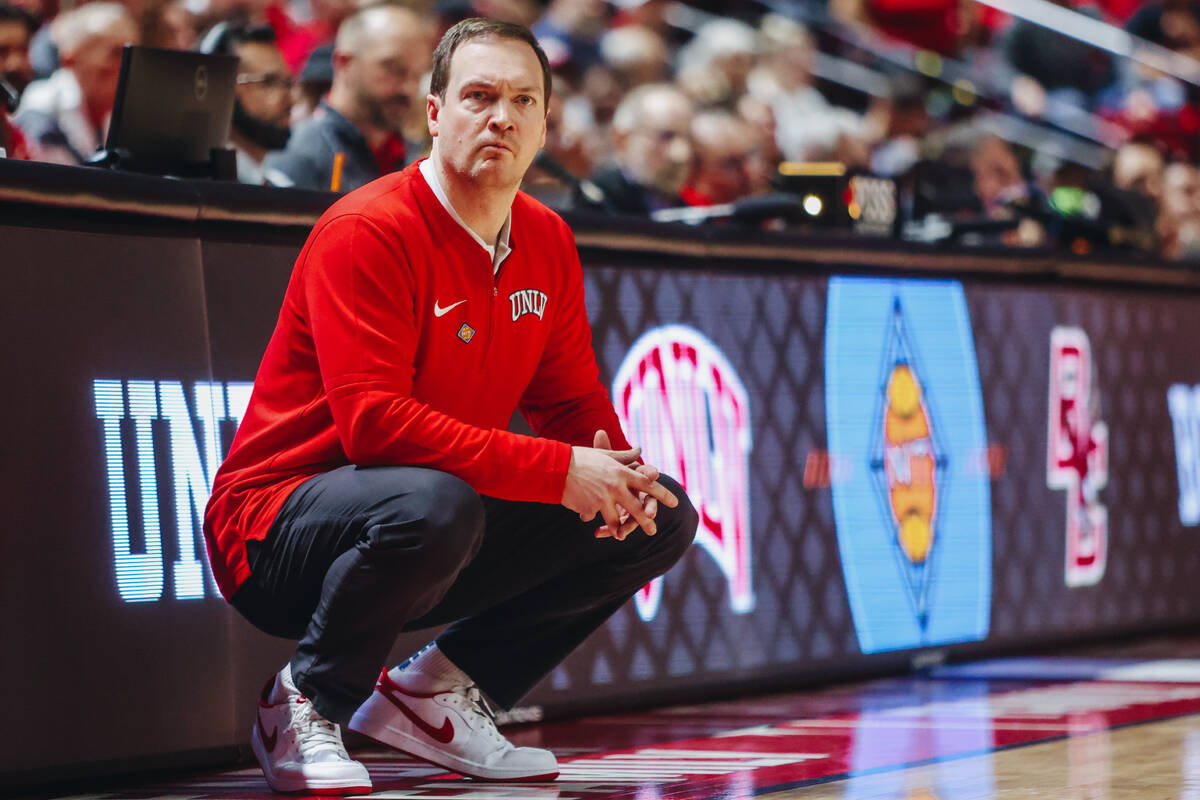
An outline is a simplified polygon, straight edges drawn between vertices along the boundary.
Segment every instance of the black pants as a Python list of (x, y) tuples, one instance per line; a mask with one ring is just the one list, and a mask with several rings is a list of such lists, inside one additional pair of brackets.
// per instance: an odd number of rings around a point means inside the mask
[(297, 686), (326, 718), (344, 724), (369, 693), (400, 631), (453, 623), (437, 640), (439, 648), (499, 704), (510, 708), (649, 580), (666, 572), (690, 546), (697, 526), (697, 515), (678, 483), (665, 476), (659, 480), (681, 500), (674, 510), (660, 504), (653, 538), (637, 530), (623, 542), (591, 535), (602, 521), (582, 523), (577, 514), (559, 505), (507, 501), (479, 495), (460, 479), (438, 471), (413, 467), (346, 467), (307, 480), (286, 501), (264, 542), (249, 542), (250, 575), (231, 603), (257, 628), (274, 635), (300, 640), (290, 664)]

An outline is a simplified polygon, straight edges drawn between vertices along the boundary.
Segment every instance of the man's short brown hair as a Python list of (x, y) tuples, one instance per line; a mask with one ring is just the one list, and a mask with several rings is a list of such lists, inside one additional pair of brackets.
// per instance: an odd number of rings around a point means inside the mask
[(551, 92), (551, 75), (548, 59), (533, 33), (524, 25), (482, 18), (470, 18), (458, 22), (447, 31), (434, 50), (430, 92), (444, 99), (448, 85), (452, 55), (460, 45), (475, 39), (490, 37), (522, 41), (530, 45), (538, 59), (542, 70), (544, 90), (544, 106), (548, 111)]

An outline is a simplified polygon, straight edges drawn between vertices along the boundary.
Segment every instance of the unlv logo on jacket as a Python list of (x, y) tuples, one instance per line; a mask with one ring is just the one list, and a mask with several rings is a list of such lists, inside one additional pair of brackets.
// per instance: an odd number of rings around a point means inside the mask
[(509, 299), (512, 306), (512, 321), (515, 322), (521, 317), (528, 314), (536, 314), (538, 318), (542, 319), (548, 299), (546, 294), (536, 289), (525, 289), (516, 291), (509, 295)]
[[(619, 421), (632, 442), (642, 447), (645, 459), (681, 482), (701, 516), (695, 543), (714, 559), (730, 586), (730, 606), (736, 614), (750, 612), (755, 604), (751, 574), (749, 476), (751, 429), (748, 395), (743, 383), (722, 352), (700, 332), (682, 325), (669, 325), (649, 330), (633, 344), (617, 371), (613, 386), (613, 401)], [(640, 617), (647, 622), (655, 617), (661, 599), (663, 578), (658, 578), (638, 592), (634, 599)]]

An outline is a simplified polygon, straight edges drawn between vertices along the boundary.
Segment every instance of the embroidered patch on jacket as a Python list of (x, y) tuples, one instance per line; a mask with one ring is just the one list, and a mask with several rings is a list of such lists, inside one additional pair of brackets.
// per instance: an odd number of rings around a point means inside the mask
[(475, 330), (465, 322), (458, 331), (457, 336), (465, 343), (469, 343), (473, 338), (475, 334)]
[(515, 322), (521, 317), (528, 314), (536, 314), (540, 321), (543, 317), (548, 298), (546, 294), (536, 289), (525, 289), (516, 291), (508, 296), (512, 307), (512, 321)]

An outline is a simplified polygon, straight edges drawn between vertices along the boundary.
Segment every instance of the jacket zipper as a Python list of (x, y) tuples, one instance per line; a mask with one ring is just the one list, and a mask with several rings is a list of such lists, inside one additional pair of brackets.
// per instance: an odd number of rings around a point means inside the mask
[(492, 273), (492, 279), (493, 289), (488, 307), (487, 337), (483, 356), (484, 360), (483, 368), (486, 368), (486, 364), (491, 347), (494, 329), (494, 322), (496, 299), (498, 295), (499, 271), (491, 264), (489, 264), (489, 269)]

